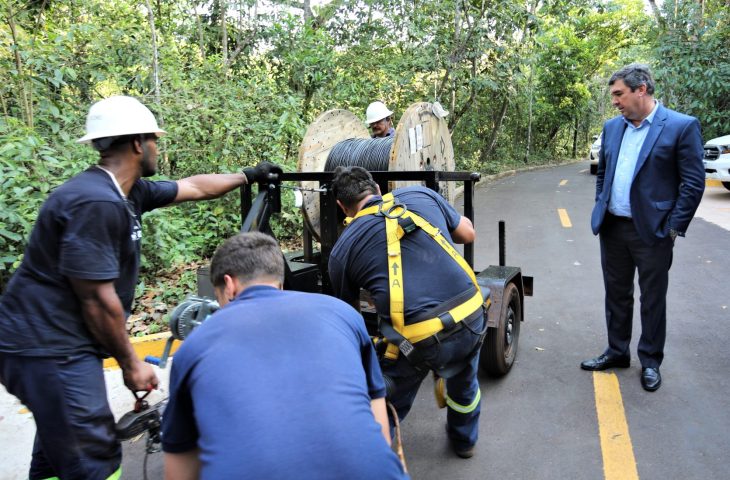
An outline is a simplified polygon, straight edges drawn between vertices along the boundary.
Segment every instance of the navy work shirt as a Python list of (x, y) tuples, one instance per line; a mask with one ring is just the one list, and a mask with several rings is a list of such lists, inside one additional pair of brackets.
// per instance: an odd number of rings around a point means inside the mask
[(293, 479), (310, 480), (345, 479), (407, 479), (396, 456), (387, 444), (371, 411), (371, 400), (385, 397), (385, 385), (375, 353), (362, 319), (353, 308), (332, 296), (280, 290), (267, 286), (252, 286), (243, 291), (237, 298), (215, 313), (187, 338), (175, 355), (170, 378), (170, 397), (163, 419), (162, 449), (173, 454), (200, 449), (201, 479)]
[[(372, 295), (379, 317), (390, 318), (390, 301), (387, 247), (384, 218), (372, 215), (368, 215), (356, 219), (345, 229), (332, 250), (329, 262), (329, 271), (334, 294), (352, 305), (359, 298), (360, 287), (366, 290)], [(406, 325), (418, 313), (441, 304), (472, 288), (473, 284), (467, 273), (424, 231), (418, 229), (400, 239), (404, 285), (405, 319)], [(393, 190), (393, 194), (413, 212), (417, 214), (439, 229), (444, 237), (453, 244), (450, 234), (459, 224), (462, 216), (437, 193), (420, 185)], [(374, 196), (363, 208), (382, 202), (381, 196)]]
[(114, 280), (115, 288), (127, 315), (131, 310), (140, 262), (141, 213), (172, 203), (177, 194), (177, 184), (172, 181), (157, 181), (137, 180), (126, 201), (108, 173), (97, 167), (91, 167), (63, 184), (52, 192), (42, 206), (27, 245), (22, 263), (10, 280), (6, 291), (0, 299), (0, 352), (26, 356), (62, 356), (81, 352), (102, 353), (101, 347), (87, 329), (82, 313), (81, 305), (68, 279), (73, 278), (89, 280)]

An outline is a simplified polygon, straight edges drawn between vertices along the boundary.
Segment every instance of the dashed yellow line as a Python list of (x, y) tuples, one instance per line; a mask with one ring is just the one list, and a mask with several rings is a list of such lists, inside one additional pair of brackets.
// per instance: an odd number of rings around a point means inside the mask
[(571, 228), (572, 224), (567, 212), (565, 209), (557, 209), (558, 213), (561, 223), (564, 228)]
[(639, 480), (638, 474), (627, 422), (625, 416), (618, 380), (614, 373), (594, 372), (593, 376), (596, 406), (602, 454), (605, 480)]
[(565, 186), (568, 182), (568, 180), (567, 179), (563, 179), (559, 184), (559, 186)]

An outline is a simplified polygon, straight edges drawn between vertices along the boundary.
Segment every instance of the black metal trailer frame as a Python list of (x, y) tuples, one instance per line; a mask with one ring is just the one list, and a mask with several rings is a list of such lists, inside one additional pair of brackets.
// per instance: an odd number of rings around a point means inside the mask
[[(268, 182), (259, 184), (257, 197), (253, 197), (252, 185), (242, 185), (241, 190), (241, 232), (260, 231), (274, 236), (269, 223), (271, 216), (281, 212), (281, 188), (300, 188), (287, 186), (283, 182), (318, 182), (320, 188), (314, 190), (319, 193), (320, 207), (320, 222), (319, 249), (314, 249), (315, 237), (305, 224), (302, 234), (303, 251), (285, 254), (286, 264), (284, 289), (332, 294), (328, 271), (329, 256), (338, 238), (344, 216), (340, 211), (329, 186), (333, 177), (333, 172), (300, 172), (294, 173), (271, 174)], [(517, 353), (520, 325), (524, 318), (524, 296), (532, 296), (533, 278), (522, 274), (520, 267), (505, 266), (505, 222), (499, 222), (499, 264), (490, 266), (481, 272), (475, 271), (479, 285), (490, 290), (491, 306), (488, 311), (488, 333), (482, 349), (480, 362), (482, 369), (492, 376), (502, 376), (509, 372)], [(464, 215), (474, 223), (474, 191), (481, 174), (469, 172), (430, 171), (375, 171), (371, 173), (385, 195), (389, 190), (389, 181), (417, 181), (436, 191), (440, 182), (463, 182)], [(198, 296), (213, 297), (214, 293), (208, 277), (208, 270), (204, 267), (198, 273)], [(474, 244), (465, 244), (464, 257), (470, 267), (474, 269)], [(363, 316), (374, 315), (373, 311), (364, 310)]]

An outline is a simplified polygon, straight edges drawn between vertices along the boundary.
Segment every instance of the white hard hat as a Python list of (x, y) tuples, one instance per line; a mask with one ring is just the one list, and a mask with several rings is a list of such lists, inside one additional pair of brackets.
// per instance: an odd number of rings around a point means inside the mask
[(137, 134), (154, 133), (159, 137), (165, 134), (164, 130), (160, 129), (152, 112), (135, 98), (127, 96), (113, 96), (97, 102), (90, 107), (86, 122), (86, 134), (76, 141), (80, 143), (88, 143), (95, 139)]
[(392, 115), (394, 113), (388, 109), (383, 102), (379, 101), (375, 101), (368, 106), (366, 110), (366, 123), (369, 125)]

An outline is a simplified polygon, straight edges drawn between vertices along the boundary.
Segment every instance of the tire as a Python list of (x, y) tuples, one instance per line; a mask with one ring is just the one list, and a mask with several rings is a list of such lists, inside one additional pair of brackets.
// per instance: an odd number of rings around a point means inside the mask
[(722, 182), (722, 185), (728, 190), (730, 190), (730, 182)]
[(520, 326), (522, 315), (522, 307), (519, 291), (514, 283), (509, 283), (503, 291), (503, 298), (498, 327), (489, 329), (480, 354), (480, 365), (487, 374), (493, 377), (500, 377), (509, 373), (517, 355)]
[(590, 164), (590, 174), (595, 175), (597, 174), (597, 165)]

